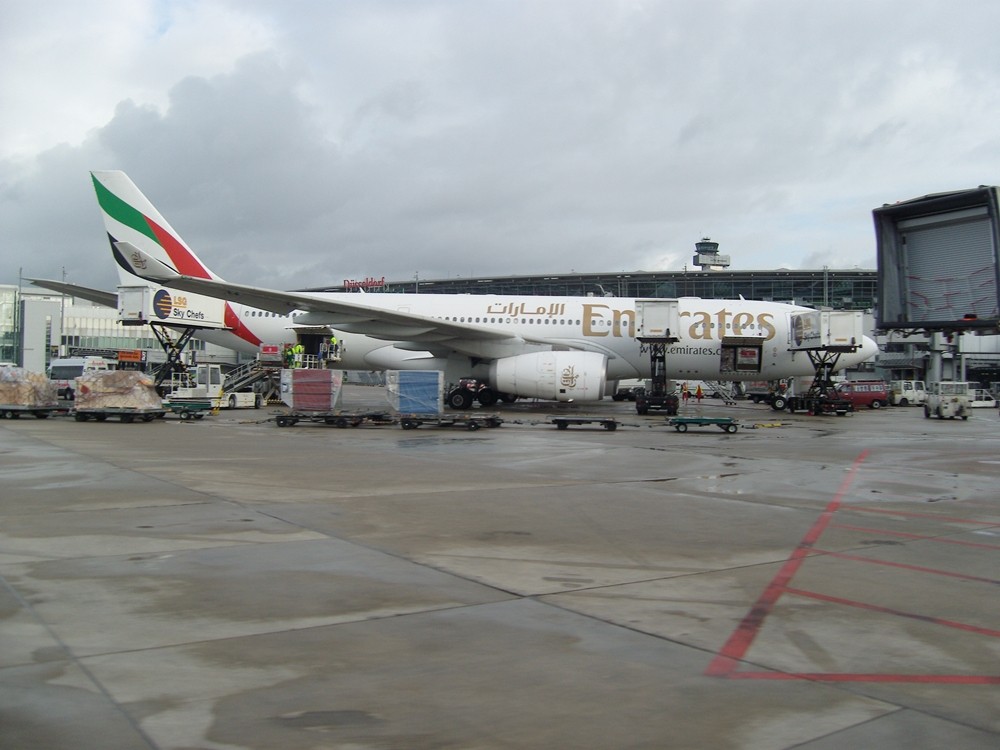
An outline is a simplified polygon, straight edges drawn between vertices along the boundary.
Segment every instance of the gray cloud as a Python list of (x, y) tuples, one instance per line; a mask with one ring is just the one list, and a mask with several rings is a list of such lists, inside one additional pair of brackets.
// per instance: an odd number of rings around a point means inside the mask
[[(738, 268), (875, 266), (870, 210), (885, 202), (1000, 181), (995, 128), (1000, 60), (991, 33), (1000, 12), (993, 2), (974, 2), (977, 22), (937, 4), (848, 2), (814, 6), (804, 15), (798, 3), (582, 2), (382, 3), (291, 4), (206, 2), (196, 11), (169, 4), (161, 16), (128, 18), (118, 33), (147, 40), (93, 60), (78, 56), (62, 61), (104, 82), (91, 99), (114, 104), (105, 114), (85, 112), (60, 125), (72, 138), (0, 157), (0, 282), (15, 283), (19, 267), (29, 276), (66, 276), (79, 283), (112, 287), (116, 282), (88, 174), (91, 169), (125, 169), (210, 267), (233, 280), (287, 288), (373, 275), (395, 279), (544, 272), (681, 269), (701, 236), (712, 235)], [(0, 88), (6, 111), (25, 111), (6, 125), (11, 143), (27, 143), (39, 107), (15, 108), (26, 87)], [(212, 22), (230, 29), (218, 49), (206, 50)]]

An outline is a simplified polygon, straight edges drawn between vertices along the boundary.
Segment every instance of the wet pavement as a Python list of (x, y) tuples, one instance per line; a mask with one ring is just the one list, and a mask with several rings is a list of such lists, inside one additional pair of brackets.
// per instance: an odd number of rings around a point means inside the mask
[[(232, 411), (195, 421), (77, 423), (68, 418), (3, 420), (0, 429), (0, 742), (4, 750), (259, 749), (725, 748), (1000, 748), (1000, 420), (995, 409), (979, 409), (969, 421), (926, 420), (918, 408), (882, 409), (839, 418), (778, 414), (762, 406), (711, 401), (686, 407), (685, 415), (735, 416), (742, 427), (733, 435), (709, 425), (677, 434), (661, 414), (638, 417), (629, 403), (501, 407), (503, 427), (473, 431), (444, 427), (274, 425), (272, 409)], [(558, 430), (546, 419), (550, 414), (613, 417), (622, 424), (615, 432), (594, 424)], [(384, 408), (380, 389), (348, 386), (345, 409)]]

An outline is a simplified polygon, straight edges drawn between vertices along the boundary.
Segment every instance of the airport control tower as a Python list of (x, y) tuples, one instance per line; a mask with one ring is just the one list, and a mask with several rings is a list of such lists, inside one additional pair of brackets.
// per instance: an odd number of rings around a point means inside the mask
[(696, 243), (696, 253), (693, 257), (692, 263), (700, 267), (702, 271), (724, 270), (730, 266), (730, 257), (727, 255), (721, 255), (718, 253), (719, 243), (713, 241), (706, 237)]

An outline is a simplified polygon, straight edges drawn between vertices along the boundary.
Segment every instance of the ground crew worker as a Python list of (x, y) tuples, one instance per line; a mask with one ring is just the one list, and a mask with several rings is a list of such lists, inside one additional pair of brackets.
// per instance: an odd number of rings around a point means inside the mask
[(302, 357), (304, 352), (304, 348), (301, 343), (297, 343), (292, 347), (293, 355), (293, 367), (301, 367)]
[(337, 338), (334, 334), (330, 339), (330, 349), (331, 357), (335, 359), (339, 359), (339, 343)]
[(688, 403), (690, 396), (688, 385), (685, 381), (682, 385), (681, 391), (683, 402), (685, 405)]
[(703, 393), (701, 384), (698, 384), (695, 396), (698, 403), (700, 404), (703, 397)]

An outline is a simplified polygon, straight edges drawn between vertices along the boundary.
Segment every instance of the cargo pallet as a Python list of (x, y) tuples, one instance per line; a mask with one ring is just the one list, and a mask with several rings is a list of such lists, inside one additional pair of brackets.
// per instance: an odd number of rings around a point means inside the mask
[(74, 410), (73, 414), (76, 421), (83, 422), (93, 419), (101, 423), (112, 417), (118, 417), (122, 423), (131, 423), (137, 421), (150, 422), (157, 418), (165, 416), (166, 411), (162, 408), (138, 408), (116, 407), (108, 407), (104, 408), (87, 408)]
[(736, 433), (739, 425), (733, 417), (674, 417), (667, 421), (668, 425), (673, 426), (677, 432), (686, 432), (690, 426), (716, 426), (728, 433)]
[(559, 430), (564, 430), (568, 429), (570, 425), (580, 425), (594, 423), (598, 423), (605, 429), (609, 431), (615, 431), (620, 424), (614, 418), (589, 417), (560, 417), (552, 417), (550, 420)]

